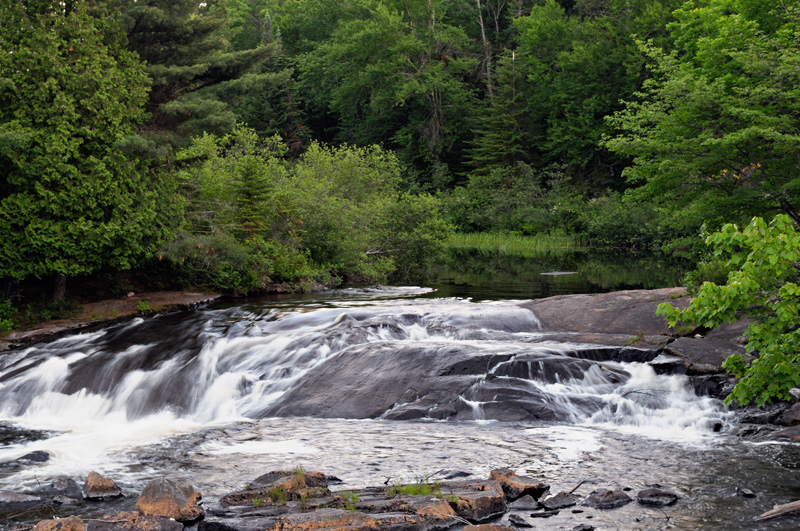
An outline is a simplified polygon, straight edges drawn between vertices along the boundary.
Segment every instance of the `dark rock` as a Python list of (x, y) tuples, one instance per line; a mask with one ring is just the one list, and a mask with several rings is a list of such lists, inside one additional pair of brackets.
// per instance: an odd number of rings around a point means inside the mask
[(505, 526), (494, 524), (483, 524), (479, 525), (468, 525), (463, 528), (463, 531), (514, 531), (513, 529)]
[(53, 503), (60, 505), (76, 505), (80, 503), (79, 499), (69, 497), (62, 495), (55, 495), (52, 499)]
[(715, 398), (723, 398), (731, 392), (735, 381), (722, 374), (712, 374), (714, 375), (693, 376), (689, 377), (689, 382), (697, 395), (702, 396), (707, 396)]
[(624, 334), (630, 336), (669, 336), (675, 332), (667, 327), (666, 319), (654, 314), (659, 303), (666, 302), (684, 309), (690, 301), (682, 288), (668, 288), (655, 290), (634, 290), (600, 294), (576, 295), (564, 295), (531, 301), (520, 306), (531, 310), (540, 322), (542, 330), (608, 334)]
[(17, 493), (10, 491), (0, 491), (0, 508), (27, 508), (38, 505), (43, 503), (44, 500), (40, 497)]
[(135, 512), (125, 512), (110, 516), (105, 516), (99, 519), (89, 520), (86, 526), (86, 531), (183, 531), (184, 527), (181, 523), (166, 517), (150, 516), (142, 515)]
[(595, 527), (591, 525), (587, 524), (581, 524), (577, 526), (576, 526), (571, 530), (573, 531), (594, 531)]
[[(286, 484), (293, 481), (297, 482), (301, 477), (305, 487), (309, 488), (328, 487), (328, 476), (318, 472), (308, 472), (300, 470), (289, 472), (281, 470), (269, 472), (253, 480), (252, 484), (258, 486), (274, 485), (278, 483)], [(335, 478), (339, 482), (341, 483), (341, 479)]]
[(560, 509), (576, 505), (578, 500), (577, 498), (570, 493), (563, 491), (557, 494), (539, 502), (540, 506), (547, 510), (553, 510)]
[(143, 515), (168, 517), (183, 523), (192, 522), (203, 516), (204, 512), (199, 503), (202, 498), (201, 494), (195, 490), (193, 486), (187, 483), (181, 483), (168, 479), (156, 479), (146, 485), (136, 503), (136, 509)]
[(678, 496), (671, 492), (657, 488), (643, 489), (637, 493), (637, 500), (640, 504), (648, 506), (668, 506), (673, 504), (678, 500)]
[(74, 516), (67, 517), (41, 521), (35, 525), (31, 531), (84, 531), (85, 525), (81, 519)]
[(538, 518), (546, 518), (558, 515), (560, 511), (558, 510), (544, 510), (546, 511), (535, 512), (530, 514), (531, 517)]
[(77, 483), (72, 478), (65, 476), (59, 476), (54, 479), (47, 490), (48, 494), (64, 496), (69, 498), (82, 499), (82, 494), (81, 489)]
[(468, 520), (480, 522), (497, 516), (506, 512), (507, 508), (505, 497), (502, 489), (498, 483), (493, 481), (482, 483), (449, 483), (442, 487), (442, 492), (448, 500), (456, 496), (456, 501), (451, 501), (450, 504), (459, 516)]
[(649, 364), (657, 374), (686, 374), (686, 365), (683, 357), (679, 356), (660, 354), (656, 358), (649, 362)]
[(743, 489), (737, 486), (732, 487), (727, 487), (719, 489), (715, 491), (718, 495), (722, 496), (731, 497), (739, 497), (752, 498), (756, 496), (752, 490), (748, 489)]
[(35, 451), (21, 457), (15, 460), (18, 462), (29, 463), (41, 463), (49, 461), (51, 456), (48, 452), (44, 451)]
[(498, 481), (501, 486), (506, 497), (509, 501), (513, 501), (525, 496), (530, 496), (538, 500), (543, 494), (549, 490), (550, 486), (527, 476), (519, 476), (513, 471), (509, 469), (499, 469), (490, 472), (490, 479)]
[(539, 504), (531, 495), (526, 495), (511, 503), (507, 506), (511, 510), (515, 510), (524, 511), (533, 510), (539, 508)]
[(759, 407), (753, 406), (749, 406), (743, 409), (739, 414), (739, 422), (745, 424), (771, 424), (776, 422), (776, 420), (786, 412), (788, 408), (788, 404), (784, 403), (774, 403)]
[(778, 431), (772, 434), (772, 437), (780, 439), (800, 439), (800, 426), (793, 426), (788, 428)]
[(620, 507), (632, 501), (630, 497), (621, 490), (617, 489), (613, 490), (609, 489), (597, 489), (591, 493), (582, 503), (582, 505), (599, 509), (610, 509)]
[(516, 514), (512, 514), (508, 516), (509, 523), (517, 527), (528, 528), (534, 526), (529, 522), (524, 518)]
[(122, 492), (113, 480), (104, 477), (96, 472), (93, 471), (89, 473), (86, 481), (83, 486), (82, 493), (84, 498), (92, 500), (102, 500), (106, 498), (114, 498), (122, 496)]
[(665, 353), (684, 358), (687, 369), (687, 374), (714, 374), (724, 372), (721, 365), (731, 354), (742, 354), (746, 361), (752, 361), (754, 357), (746, 353), (744, 347), (738, 344), (723, 340), (702, 338), (681, 337), (672, 342), (664, 349)]
[(800, 425), (800, 403), (796, 403), (790, 408), (778, 417), (775, 421), (776, 424), (784, 426), (793, 426)]

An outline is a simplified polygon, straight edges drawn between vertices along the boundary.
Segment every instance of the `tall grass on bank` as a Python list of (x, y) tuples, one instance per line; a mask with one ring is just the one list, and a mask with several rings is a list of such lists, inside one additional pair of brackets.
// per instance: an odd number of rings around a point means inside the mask
[(508, 234), (486, 233), (459, 233), (451, 236), (446, 243), (447, 249), (454, 249), (475, 250), (481, 253), (490, 254), (497, 253), (502, 255), (529, 256), (539, 256), (546, 253), (564, 253), (582, 250), (585, 246), (579, 237), (573, 235), (559, 234), (538, 234), (531, 236)]

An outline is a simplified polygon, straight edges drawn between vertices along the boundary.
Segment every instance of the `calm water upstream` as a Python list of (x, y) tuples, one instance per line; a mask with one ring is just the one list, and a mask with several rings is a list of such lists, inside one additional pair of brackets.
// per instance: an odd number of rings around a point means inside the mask
[[(539, 275), (557, 270), (548, 268), (492, 292), (492, 286), (442, 271), (432, 284), (439, 288), (393, 288), (337, 291), (310, 296), (214, 305), (194, 312), (142, 319), (4, 354), (0, 365), (0, 490), (38, 492), (53, 476), (67, 474), (81, 482), (92, 469), (114, 479), (131, 496), (114, 504), (129, 508), (144, 485), (155, 476), (189, 479), (209, 503), (270, 469), (300, 466), (342, 478), (341, 490), (394, 481), (446, 477), (460, 471), (484, 479), (493, 468), (508, 467), (549, 482), (552, 494), (582, 484), (577, 494), (608, 486), (638, 490), (655, 483), (672, 489), (682, 497), (672, 508), (652, 509), (633, 504), (606, 512), (582, 507), (533, 524), (539, 529), (570, 529), (583, 522), (608, 530), (683, 529), (795, 529), (800, 520), (782, 520), (755, 525), (752, 518), (776, 504), (800, 499), (800, 445), (745, 441), (734, 435), (735, 417), (716, 400), (694, 396), (682, 376), (657, 376), (648, 365), (592, 362), (574, 358), (587, 345), (554, 343), (537, 329), (537, 317), (517, 304), (533, 290), (559, 292), (568, 275)], [(363, 397), (358, 385), (397, 379), (391, 371), (405, 366), (416, 381), (400, 398), (378, 391)], [(447, 358), (449, 374), (465, 369), (442, 389), (438, 379), (417, 378), (414, 371), (440, 370), (425, 363)], [(548, 411), (552, 416), (508, 421), (505, 398), (531, 411)], [(49, 514), (0, 515), (0, 527), (46, 518)], [(49, 453), (49, 462), (22, 464), (14, 461), (36, 450)], [(341, 367), (350, 358), (363, 367), (363, 374), (346, 374)], [(753, 490), (754, 499), (732, 495), (736, 488)], [(575, 283), (593, 282), (587, 272), (576, 271)], [(89, 516), (101, 510), (95, 505), (76, 511)], [(557, 368), (578, 361), (566, 373)]]

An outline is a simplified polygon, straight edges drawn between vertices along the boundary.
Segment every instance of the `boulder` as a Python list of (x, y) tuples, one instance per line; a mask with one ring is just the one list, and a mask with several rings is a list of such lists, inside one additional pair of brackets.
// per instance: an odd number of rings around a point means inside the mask
[(497, 481), (501, 486), (506, 497), (510, 501), (516, 500), (526, 495), (538, 500), (543, 494), (549, 490), (550, 486), (527, 476), (519, 476), (513, 471), (509, 469), (499, 469), (490, 472), (490, 479)]
[(607, 334), (621, 334), (630, 336), (666, 336), (673, 335), (674, 331), (669, 329), (665, 318), (655, 315), (657, 306), (664, 301), (681, 308), (688, 306), (689, 300), (683, 288), (667, 288), (654, 290), (633, 290), (599, 294), (573, 295), (556, 296), (521, 304), (521, 306), (532, 311), (539, 321), (541, 330)]
[(682, 337), (670, 343), (664, 349), (665, 353), (683, 358), (687, 374), (713, 374), (724, 372), (721, 365), (731, 354), (742, 354), (746, 361), (751, 361), (755, 358), (747, 354), (743, 346), (726, 340), (704, 338)]
[(85, 523), (79, 518), (74, 516), (70, 516), (66, 518), (59, 518), (41, 521), (36, 524), (31, 531), (85, 531)]
[(562, 491), (557, 494), (539, 502), (540, 506), (549, 511), (560, 509), (576, 505), (578, 500), (575, 496), (568, 492)]
[(651, 488), (642, 490), (637, 493), (637, 502), (643, 505), (660, 507), (672, 505), (678, 500), (678, 496), (671, 492), (657, 488)]
[(310, 499), (327, 497), (331, 494), (327, 486), (327, 479), (323, 474), (299, 470), (294, 472), (274, 471), (259, 477), (244, 490), (227, 494), (220, 499), (220, 505), (224, 507), (241, 506), (282, 505), (289, 501), (310, 500)]
[(69, 498), (78, 499), (78, 500), (82, 498), (82, 494), (80, 486), (71, 478), (67, 476), (61, 476), (54, 478), (47, 490), (48, 494), (59, 496), (64, 496)]
[(34, 451), (16, 459), (17, 462), (24, 463), (41, 463), (46, 462), (50, 460), (50, 454), (45, 451)]
[(137, 501), (136, 508), (142, 515), (161, 516), (173, 519), (180, 522), (186, 523), (194, 521), (203, 516), (204, 512), (199, 503), (202, 498), (201, 494), (195, 490), (193, 486), (187, 483), (181, 483), (168, 479), (156, 479), (147, 484)]
[(462, 482), (449, 483), (442, 487), (442, 492), (448, 500), (452, 500), (450, 504), (459, 516), (474, 522), (479, 522), (487, 520), (507, 512), (507, 506), (504, 493), (498, 482), (494, 481), (476, 483)]
[(89, 474), (83, 486), (82, 491), (84, 498), (91, 500), (102, 500), (106, 498), (114, 498), (122, 496), (122, 492), (113, 480), (104, 477), (96, 472), (92, 471)]
[(309, 513), (291, 514), (278, 518), (273, 529), (277, 531), (307, 531), (331, 529), (354, 529), (363, 530), (378, 529), (377, 523), (373, 517), (360, 512), (336, 509), (321, 509), (321, 510)]
[(531, 495), (526, 495), (509, 504), (508, 507), (511, 510), (525, 511), (534, 510), (539, 508), (539, 504)]
[(591, 493), (582, 503), (582, 505), (599, 509), (610, 509), (620, 507), (633, 501), (626, 493), (618, 489), (613, 490), (609, 489), (597, 489)]
[(796, 426), (793, 426), (776, 432), (772, 434), (772, 437), (780, 439), (800, 439), (800, 425)]
[(105, 516), (99, 519), (89, 520), (86, 526), (86, 531), (183, 531), (184, 525), (172, 519), (164, 517), (143, 515), (135, 512), (125, 512), (110, 516)]
[(793, 426), (800, 425), (800, 403), (796, 403), (790, 408), (778, 417), (775, 421), (775, 423), (784, 426)]
[(519, 515), (515, 514), (511, 514), (508, 518), (509, 523), (518, 528), (529, 528), (534, 526), (523, 517)]

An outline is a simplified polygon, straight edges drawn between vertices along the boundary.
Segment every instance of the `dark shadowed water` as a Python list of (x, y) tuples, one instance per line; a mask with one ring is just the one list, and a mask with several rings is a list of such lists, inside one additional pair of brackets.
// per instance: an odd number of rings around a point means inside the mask
[[(800, 499), (800, 445), (743, 440), (736, 436), (736, 416), (716, 400), (694, 396), (684, 376), (659, 376), (645, 363), (618, 363), (575, 359), (589, 345), (554, 343), (539, 331), (535, 315), (519, 307), (512, 290), (569, 292), (568, 275), (541, 275), (528, 270), (517, 285), (491, 277), (506, 288), (495, 289), (474, 279), (461, 284), (454, 274), (440, 272), (435, 290), (416, 288), (344, 290), (301, 297), (219, 304), (190, 313), (158, 316), (11, 352), (0, 357), (0, 490), (38, 493), (55, 475), (68, 474), (81, 482), (92, 469), (115, 479), (129, 495), (114, 508), (133, 507), (137, 493), (156, 475), (192, 480), (209, 503), (271, 469), (301, 467), (340, 477), (342, 490), (421, 478), (444, 479), (457, 473), (484, 479), (493, 468), (508, 467), (548, 482), (553, 493), (581, 485), (575, 493), (584, 496), (596, 488), (619, 487), (635, 492), (657, 483), (682, 496), (676, 505), (659, 510), (632, 504), (606, 512), (577, 506), (545, 521), (533, 521), (534, 529), (571, 529), (582, 522), (613, 530), (686, 529), (796, 529), (800, 521), (788, 519), (758, 524), (752, 518), (777, 504)], [(379, 390), (362, 398), (357, 385), (329, 383), (325, 401), (307, 388), (363, 359), (362, 386), (386, 376), (382, 371), (405, 363), (405, 355), (416, 392), (393, 398)], [(109, 508), (92, 506), (28, 513), (0, 511), (0, 526), (74, 513), (96, 516)], [(453, 358), (444, 375), (457, 366), (466, 372), (447, 383), (456, 390), (436, 388), (439, 378), (428, 378), (425, 354)], [(506, 395), (534, 412), (551, 411), (552, 421), (538, 416), (498, 421)], [(370, 414), (354, 418), (331, 418), (330, 412), (349, 401)], [(14, 460), (35, 451), (48, 452), (49, 462), (21, 463)], [(305, 416), (275, 417), (276, 412), (298, 407), (302, 400)], [(602, 285), (586, 290), (590, 269), (579, 272), (581, 291), (601, 291)], [(511, 363), (530, 367), (525, 374), (507, 372)], [(543, 370), (564, 363), (571, 371)], [(756, 497), (736, 496), (743, 488), (751, 490)], [(416, 420), (387, 420), (407, 417), (410, 411)]]

